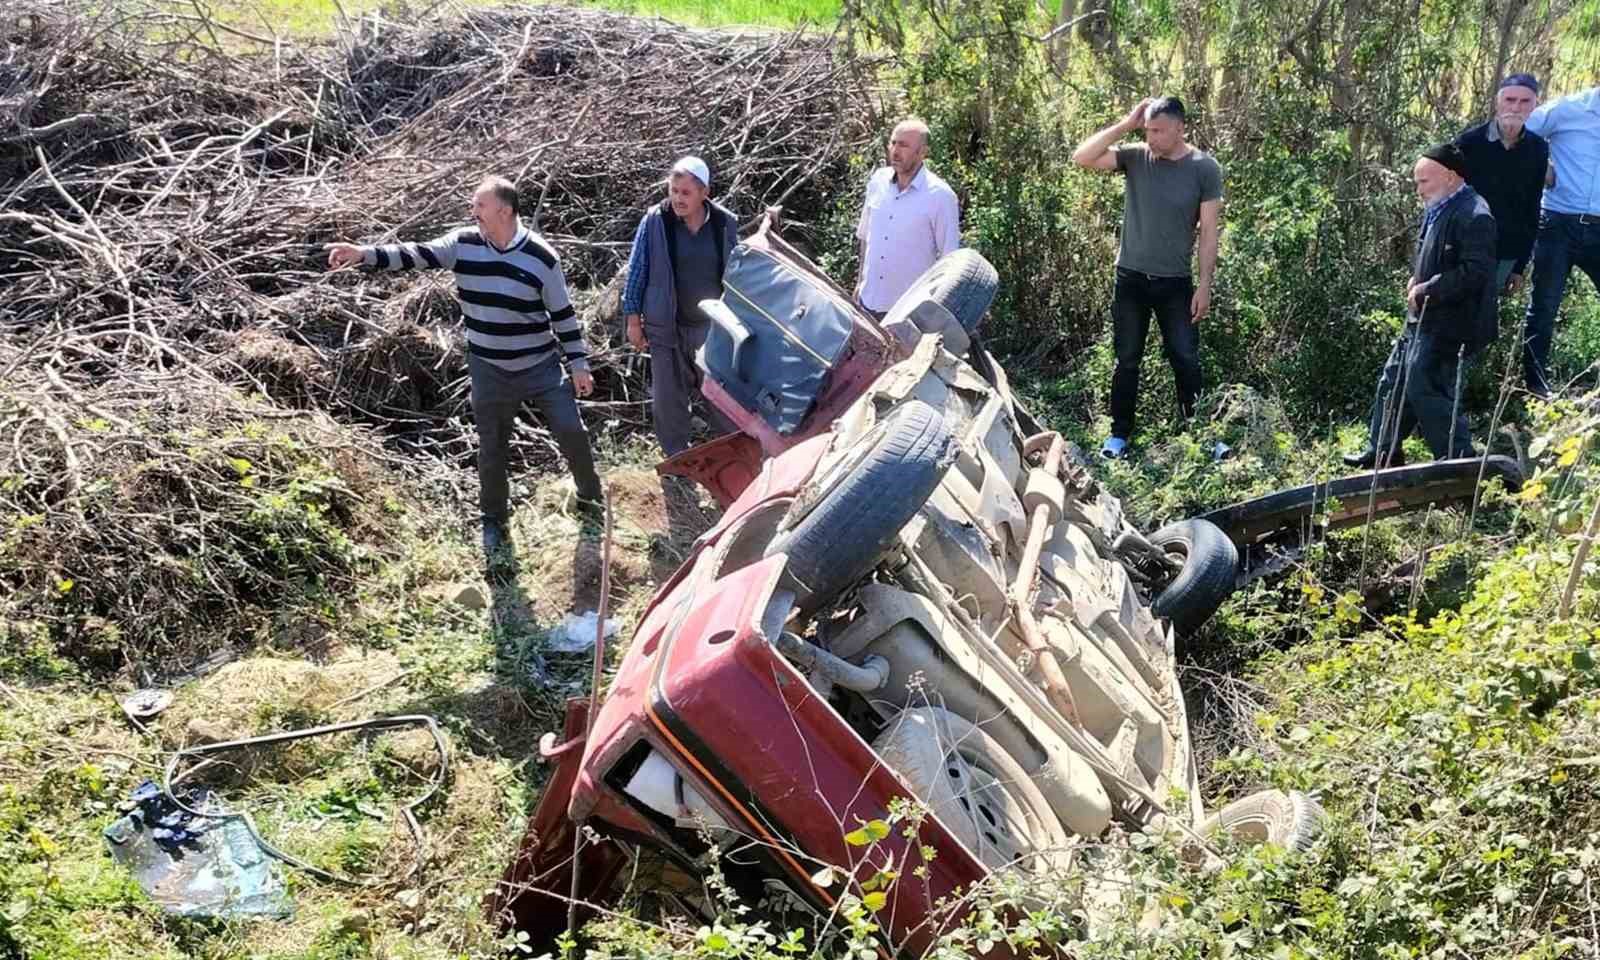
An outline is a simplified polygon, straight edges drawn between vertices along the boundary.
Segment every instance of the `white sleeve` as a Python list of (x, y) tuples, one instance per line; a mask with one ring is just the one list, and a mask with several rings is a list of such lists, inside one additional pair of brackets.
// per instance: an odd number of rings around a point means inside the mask
[(934, 225), (934, 237), (937, 256), (943, 256), (961, 247), (959, 227), (959, 202), (953, 191), (948, 189), (940, 193)]
[(856, 236), (858, 240), (864, 243), (867, 238), (870, 227), (869, 220), (870, 205), (876, 185), (876, 172), (868, 179), (864, 193), (861, 212), (856, 230)]

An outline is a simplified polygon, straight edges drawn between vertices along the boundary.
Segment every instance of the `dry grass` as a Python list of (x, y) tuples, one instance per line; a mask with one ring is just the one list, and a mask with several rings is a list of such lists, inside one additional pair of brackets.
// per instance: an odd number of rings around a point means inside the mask
[[(570, 498), (569, 479), (530, 478), (535, 490), (516, 516), (521, 558), (515, 577), (488, 581), (491, 606), (477, 611), (443, 599), (476, 577), (474, 545), (448, 527), (425, 536), (413, 526), (393, 558), (359, 578), (345, 607), (325, 614), (314, 652), (288, 641), (246, 655), (176, 689), (174, 704), (142, 732), (123, 719), (115, 698), (137, 681), (0, 674), (0, 896), (31, 900), (53, 884), (59, 895), (36, 903), (20, 924), (0, 930), (0, 948), (12, 938), (23, 956), (46, 958), (309, 956), (488, 956), (498, 952), (478, 902), (512, 852), (545, 774), (535, 759), (537, 736), (557, 726), (561, 698), (584, 687), (590, 666), (584, 656), (548, 654), (543, 638), (563, 613), (586, 602), (593, 560), (573, 545), (589, 541), (563, 506)], [(199, 775), (229, 803), (251, 810), (272, 841), (322, 867), (372, 878), (370, 890), (323, 884), (289, 872), (297, 913), (286, 922), (204, 924), (162, 916), (103, 853), (98, 832), (116, 816), (115, 803), (142, 779), (157, 775), (169, 752), (205, 737), (240, 737), (334, 721), (417, 712), (434, 715), (446, 731), (451, 751), (450, 785), (422, 816), (430, 846), (420, 874), (407, 880), (415, 852), (403, 831), (359, 813), (408, 799), (427, 777), (432, 743), (415, 732), (349, 735), (237, 753)], [(621, 450), (632, 458), (609, 471), (618, 511), (612, 601), (627, 630), (656, 583), (660, 557), (685, 551), (696, 530), (673, 527), (655, 474), (637, 465), (644, 448)], [(530, 656), (543, 660), (540, 683), (527, 672)], [(354, 954), (329, 953), (340, 943), (353, 944)]]

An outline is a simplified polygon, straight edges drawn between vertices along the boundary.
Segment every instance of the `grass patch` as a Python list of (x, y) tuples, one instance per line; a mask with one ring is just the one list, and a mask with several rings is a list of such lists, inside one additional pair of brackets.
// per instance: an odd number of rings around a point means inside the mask
[[(389, 0), (253, 0), (248, 3), (219, 4), (212, 11), (220, 22), (248, 32), (311, 39), (331, 34), (345, 24), (372, 12), (389, 19), (407, 19), (437, 6), (425, 0), (402, 7)], [(830, 25), (839, 17), (840, 0), (609, 0), (590, 0), (581, 4), (639, 16), (658, 17), (693, 26), (716, 27), (746, 25), (784, 27), (802, 24)], [(488, 0), (450, 0), (450, 7), (513, 6)]]
[(754, 25), (788, 27), (804, 23), (830, 26), (838, 17), (840, 8), (839, 0), (590, 0), (590, 5), (625, 13), (646, 16), (656, 16), (691, 25), (710, 26)]

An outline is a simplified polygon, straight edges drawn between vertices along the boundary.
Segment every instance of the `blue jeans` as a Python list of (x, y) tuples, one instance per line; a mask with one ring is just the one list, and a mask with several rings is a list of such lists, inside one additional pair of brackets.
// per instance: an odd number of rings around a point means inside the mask
[(1548, 396), (1553, 392), (1548, 377), (1548, 363), (1557, 312), (1564, 295), (1568, 277), (1573, 266), (1582, 269), (1600, 288), (1600, 215), (1574, 215), (1547, 211), (1542, 214), (1534, 251), (1533, 289), (1525, 320), (1524, 342), (1524, 372), (1527, 389), (1541, 396)]
[(1141, 364), (1153, 314), (1161, 332), (1164, 352), (1175, 374), (1179, 411), (1184, 418), (1191, 415), (1204, 382), (1199, 357), (1199, 331), (1189, 312), (1194, 291), (1191, 277), (1157, 277), (1118, 267), (1112, 306), (1113, 340), (1116, 363), (1111, 386), (1112, 435), (1129, 440), (1135, 429), (1135, 415)]

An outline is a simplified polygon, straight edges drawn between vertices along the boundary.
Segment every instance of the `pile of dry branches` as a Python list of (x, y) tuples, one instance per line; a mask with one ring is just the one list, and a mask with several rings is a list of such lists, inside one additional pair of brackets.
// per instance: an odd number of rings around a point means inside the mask
[[(186, 458), (193, 441), (164, 439), (159, 426), (244, 441), (261, 410), (236, 408), (251, 393), (271, 399), (266, 408), (323, 413), (382, 440), (354, 440), (365, 459), (422, 461), (470, 495), (471, 431), (462, 340), (449, 274), (326, 273), (323, 244), (427, 238), (464, 224), (469, 191), (485, 173), (505, 173), (519, 185), (525, 210), (561, 253), (573, 288), (601, 286), (622, 267), (639, 213), (662, 196), (661, 176), (678, 154), (695, 151), (710, 162), (717, 196), (747, 220), (775, 202), (802, 231), (857, 186), (844, 180), (870, 134), (872, 107), (857, 65), (838, 59), (832, 40), (807, 33), (715, 33), (577, 7), (521, 7), (408, 17), (394, 10), (345, 25), (334, 38), (304, 45), (216, 21), (190, 0), (11, 0), (0, 8), (0, 591), (4, 617), (63, 626), (66, 614), (190, 630), (206, 620), (179, 616), (211, 585), (223, 609), (269, 600), (294, 577), (338, 575), (338, 563), (255, 583), (243, 567), (259, 561), (231, 531), (261, 505), (231, 461), (271, 465), (270, 449), (224, 451), (212, 460)], [(589, 409), (594, 418), (643, 424), (642, 385), (591, 315), (599, 392)], [(517, 446), (525, 461), (553, 462), (555, 446), (537, 429), (524, 429)], [(148, 585), (161, 563), (178, 578)], [(136, 479), (117, 464), (152, 462)], [(275, 476), (287, 485), (301, 468), (286, 465)], [(124, 497), (98, 495), (132, 482)], [(328, 516), (352, 521), (348, 504)], [(130, 578), (127, 563), (153, 565)]]
[(728, 34), (572, 7), (477, 10), (415, 26), (368, 18), (328, 42), (296, 46), (195, 16), (193, 6), (95, 5), (18, 0), (0, 15), (0, 273), (8, 288), (2, 335), (22, 340), (28, 368), (54, 367), (67, 382), (196, 366), (295, 403), (312, 403), (410, 435), (449, 440), (462, 428), (461, 356), (447, 278), (324, 274), (322, 244), (338, 238), (366, 242), (434, 236), (464, 222), (469, 189), (488, 171), (512, 175), (539, 226), (560, 250), (573, 286), (599, 285), (622, 265), (639, 213), (662, 195), (661, 175), (677, 155), (693, 150), (709, 160), (719, 197), (745, 217), (781, 201), (798, 224), (817, 217), (843, 189), (847, 158), (867, 137), (865, 95), (829, 40), (802, 33)]
[(354, 593), (354, 579), (395, 539), (396, 520), (383, 512), (395, 479), (379, 448), (321, 414), (284, 411), (263, 400), (251, 403), (227, 388), (203, 389), (179, 374), (141, 384), (129, 379), (80, 390), (55, 376), (39, 385), (0, 379), (0, 541), (0, 665), (23, 669), (17, 658), (64, 656), (95, 669), (130, 668), (147, 677), (175, 673), (224, 646), (303, 632), (331, 600)]

